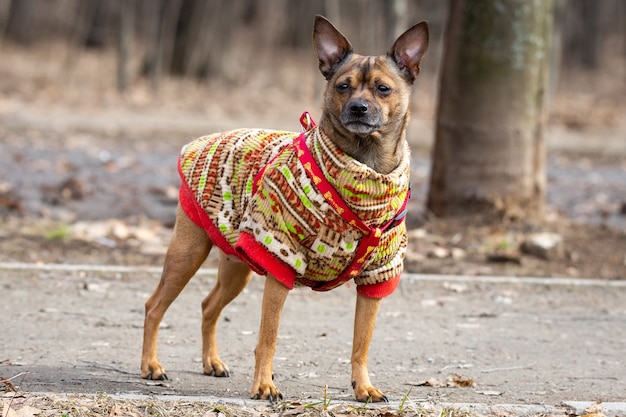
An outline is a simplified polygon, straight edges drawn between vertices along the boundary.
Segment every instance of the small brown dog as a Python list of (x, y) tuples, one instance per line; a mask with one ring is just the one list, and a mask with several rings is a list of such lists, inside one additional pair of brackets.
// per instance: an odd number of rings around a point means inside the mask
[(157, 357), (157, 339), (159, 325), (167, 309), (202, 264), (214, 244), (220, 249), (217, 283), (202, 303), (203, 373), (220, 377), (229, 375), (228, 367), (219, 359), (216, 337), (217, 322), (223, 308), (240, 293), (250, 280), (253, 271), (266, 276), (251, 398), (275, 400), (283, 398), (273, 381), (272, 365), (282, 307), (289, 291), (294, 285), (305, 285), (320, 291), (329, 290), (353, 278), (357, 286), (357, 296), (352, 357), (352, 386), (358, 401), (387, 401), (386, 396), (371, 384), (367, 368), (368, 351), (381, 298), (392, 293), (398, 283), (406, 246), (405, 214), (409, 191), (409, 152), (405, 137), (409, 114), (410, 89), (419, 72), (420, 62), (428, 46), (428, 28), (425, 21), (414, 26), (399, 37), (385, 56), (363, 56), (355, 54), (349, 41), (323, 17), (316, 16), (312, 41), (319, 60), (320, 70), (328, 82), (319, 127), (305, 114), (301, 120), (306, 130), (303, 134), (267, 130), (243, 129), (203, 137), (184, 147), (180, 155), (179, 170), (183, 181), (173, 238), (167, 252), (161, 280), (146, 306), (141, 370), (143, 378), (164, 380), (167, 376)]

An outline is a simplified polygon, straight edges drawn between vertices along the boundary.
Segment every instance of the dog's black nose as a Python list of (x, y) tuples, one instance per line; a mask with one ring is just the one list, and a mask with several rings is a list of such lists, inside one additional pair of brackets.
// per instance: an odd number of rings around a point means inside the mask
[(350, 111), (353, 115), (357, 116), (361, 116), (367, 113), (369, 109), (369, 107), (367, 103), (363, 101), (356, 101), (350, 104)]

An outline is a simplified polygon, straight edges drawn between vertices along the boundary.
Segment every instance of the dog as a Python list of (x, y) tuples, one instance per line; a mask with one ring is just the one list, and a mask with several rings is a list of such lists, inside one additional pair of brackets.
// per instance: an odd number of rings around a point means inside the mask
[(216, 340), (216, 327), (221, 310), (245, 288), (254, 272), (266, 276), (262, 304), (260, 331), (255, 353), (255, 367), (251, 398), (277, 401), (284, 397), (273, 381), (272, 368), (282, 307), (290, 289), (300, 284), (319, 291), (330, 290), (352, 279), (357, 285), (357, 294), (351, 367), (351, 379), (356, 401), (388, 402), (386, 395), (371, 383), (368, 373), (368, 352), (381, 299), (392, 293), (398, 284), (406, 247), (406, 230), (404, 222), (409, 191), (409, 149), (405, 137), (409, 114), (409, 99), (412, 85), (419, 73), (421, 60), (428, 48), (428, 24), (422, 21), (399, 36), (385, 56), (362, 56), (355, 53), (349, 40), (325, 18), (317, 15), (314, 22), (313, 45), (319, 61), (319, 69), (327, 81), (319, 126), (305, 113), (300, 120), (306, 132), (298, 133), (256, 129), (241, 129), (202, 137), (184, 147), (179, 158), (179, 171), (182, 181), (178, 211), (172, 239), (167, 251), (160, 283), (146, 303), (141, 369), (143, 379), (164, 380), (168, 378), (157, 356), (158, 327), (167, 309), (201, 265), (214, 245), (219, 248), (217, 282), (202, 303), (202, 345), (203, 373), (218, 377), (229, 377), (229, 369), (219, 356)]

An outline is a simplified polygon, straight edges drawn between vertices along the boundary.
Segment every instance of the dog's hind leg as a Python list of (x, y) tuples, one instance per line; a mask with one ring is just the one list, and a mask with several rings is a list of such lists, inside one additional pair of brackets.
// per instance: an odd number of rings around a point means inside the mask
[(224, 254), (221, 250), (219, 256), (218, 278), (215, 285), (207, 297), (203, 300), (202, 305), (203, 318), (202, 321), (202, 348), (203, 368), (204, 374), (220, 377), (229, 377), (229, 370), (225, 363), (220, 360), (216, 338), (216, 332), (217, 322), (224, 307), (234, 299), (246, 286), (249, 282), (252, 275), (251, 269), (245, 264)]
[(201, 265), (208, 255), (212, 244), (205, 231), (188, 218), (179, 207), (172, 240), (167, 251), (163, 270), (159, 284), (145, 305), (145, 315), (141, 370), (142, 377), (147, 379), (166, 380), (167, 376), (164, 369), (158, 360), (157, 350), (159, 325), (166, 311)]

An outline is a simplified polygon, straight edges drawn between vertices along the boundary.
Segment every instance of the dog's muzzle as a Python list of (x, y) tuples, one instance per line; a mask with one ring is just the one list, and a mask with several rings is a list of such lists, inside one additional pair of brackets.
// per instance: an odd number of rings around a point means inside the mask
[(382, 124), (379, 110), (371, 105), (366, 100), (350, 100), (345, 106), (341, 114), (341, 121), (344, 127), (350, 132), (358, 134), (369, 134), (379, 129)]

